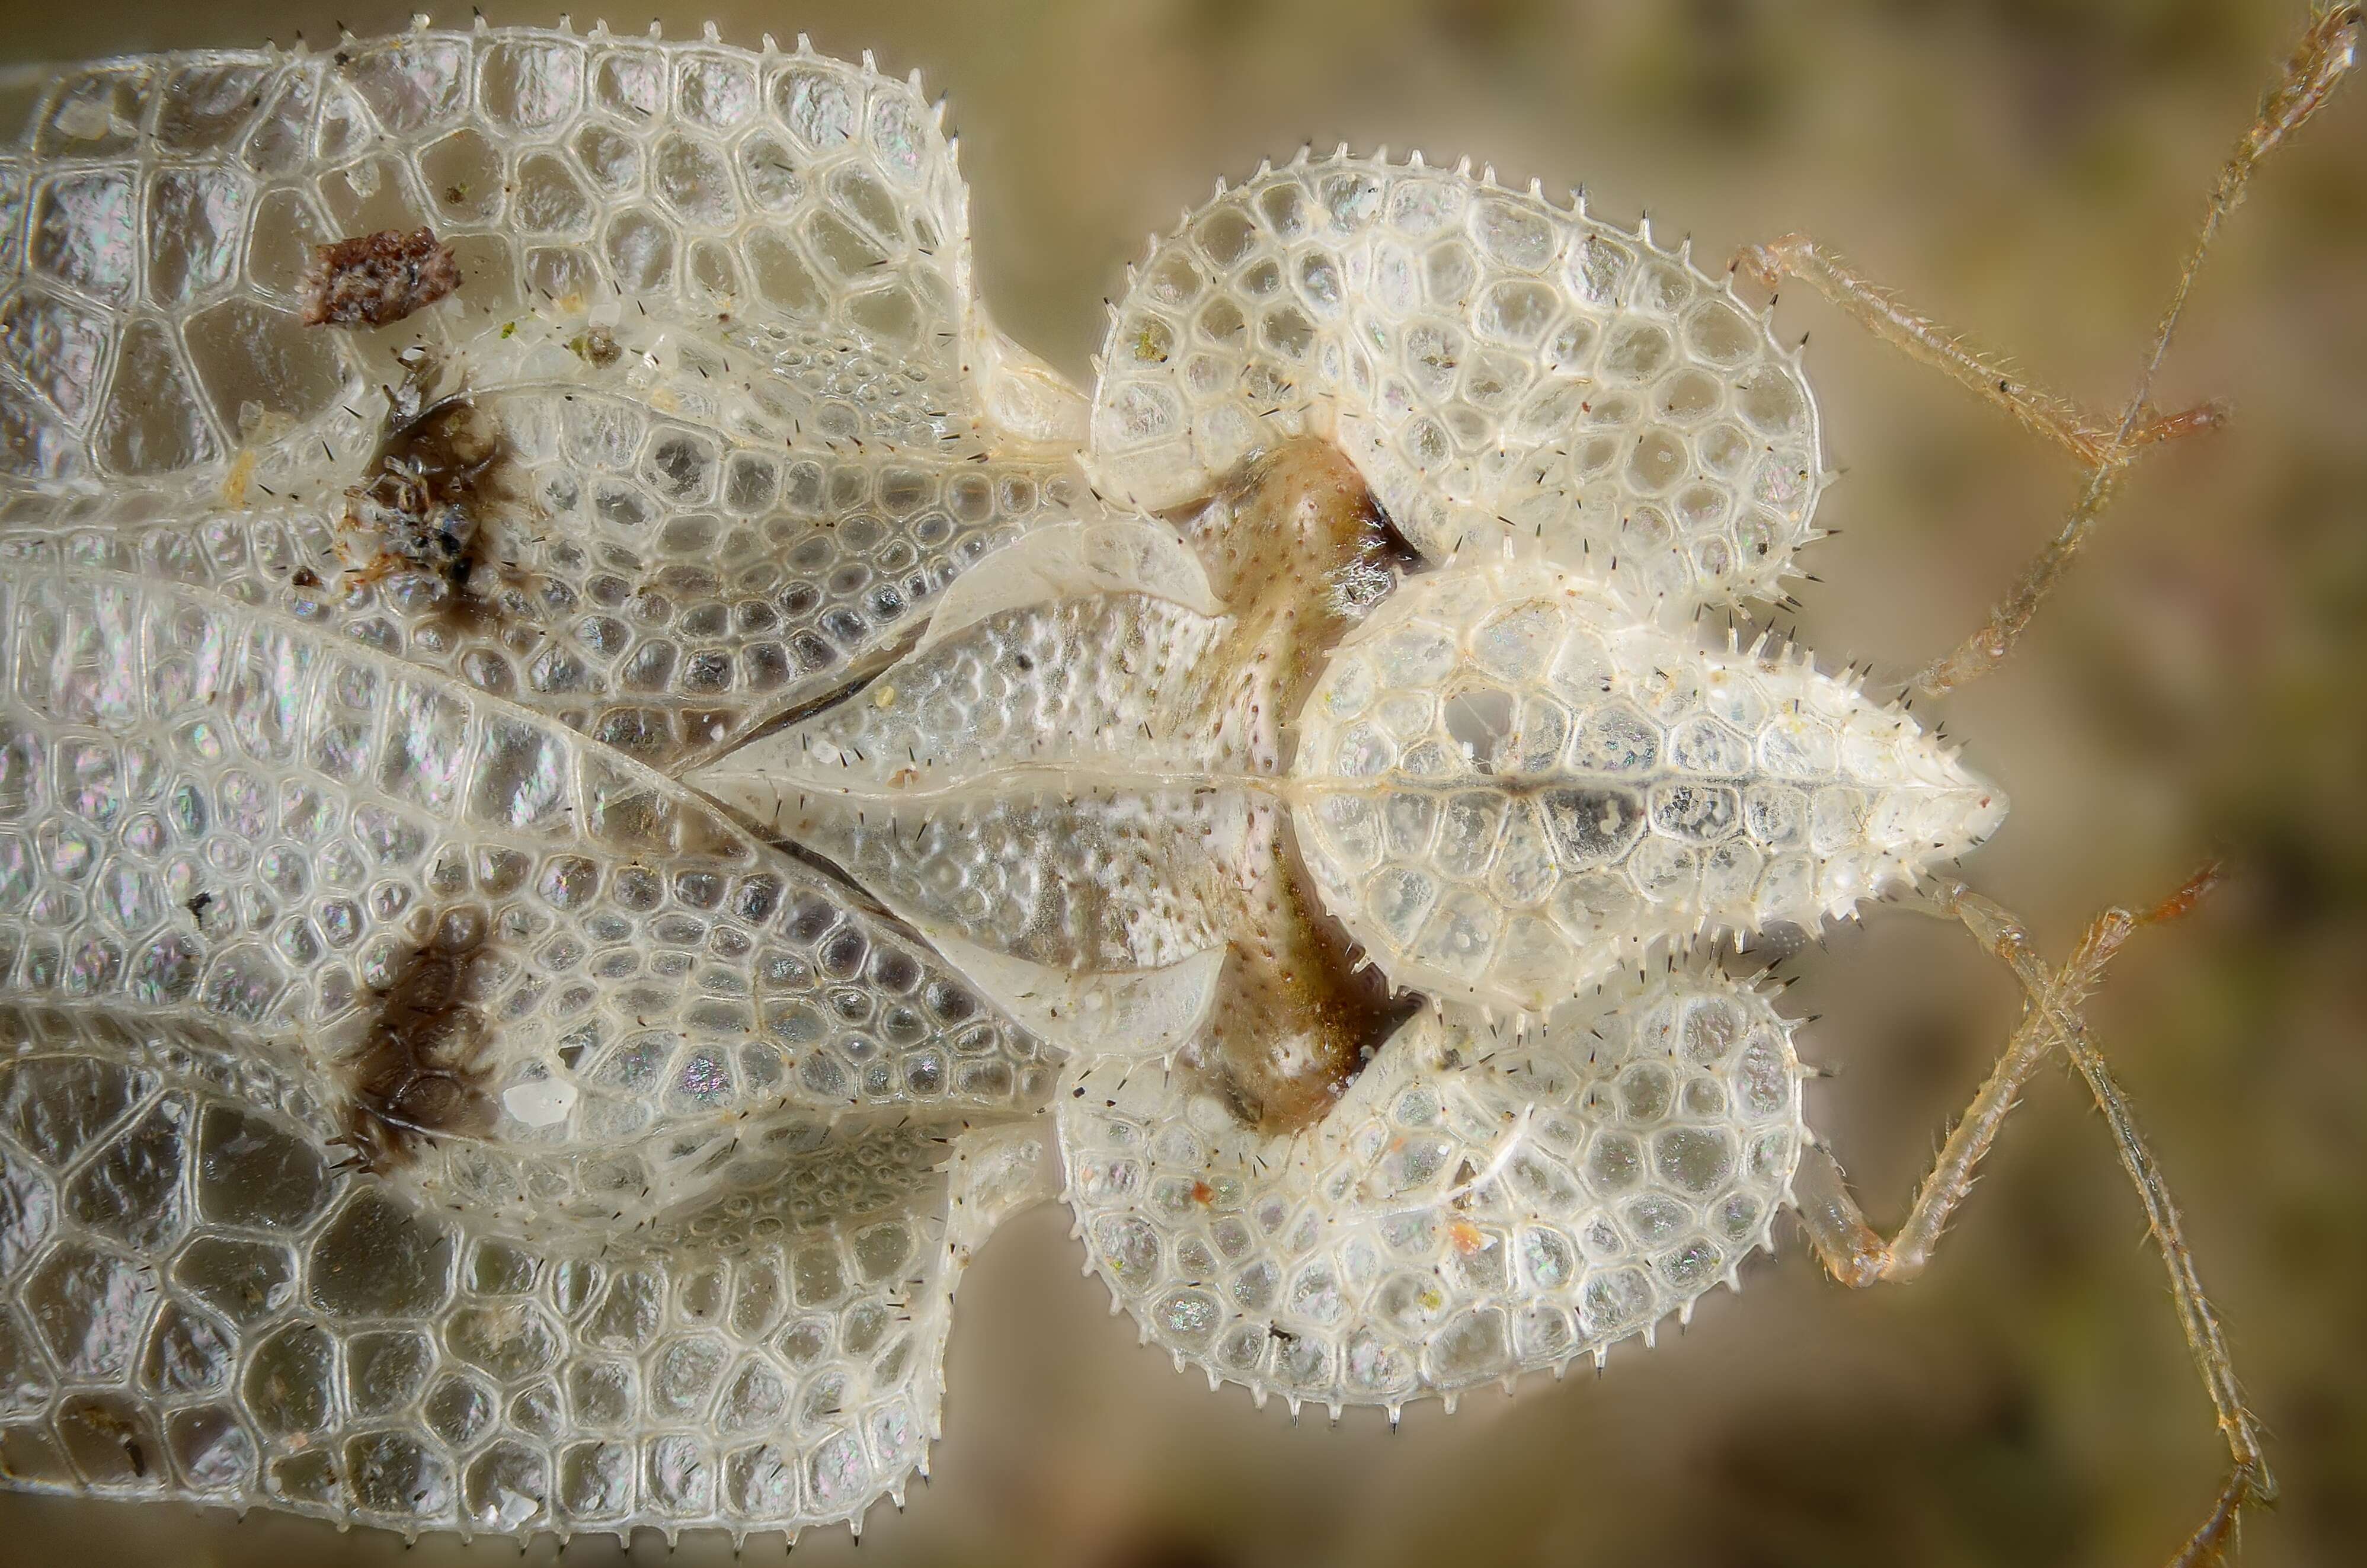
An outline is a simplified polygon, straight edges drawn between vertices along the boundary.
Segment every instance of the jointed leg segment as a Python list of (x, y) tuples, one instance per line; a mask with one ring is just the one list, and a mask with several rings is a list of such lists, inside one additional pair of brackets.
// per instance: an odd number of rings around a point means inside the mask
[(2120, 1089), (2079, 1012), (2118, 948), (2140, 927), (2172, 919), (2191, 908), (2216, 876), (2212, 867), (2150, 911), (2107, 910), (2090, 925), (2067, 963), (2051, 973), (2039, 958), (2021, 923), (2003, 908), (1955, 884), (1928, 897), (1928, 911), (1961, 921), (1989, 952), (2011, 967), (2029, 996), (2025, 1014), (1996, 1066), (1951, 1134), (1897, 1235), (1886, 1242), (1869, 1227), (1832, 1159), (1821, 1150), (1808, 1151), (1795, 1186), (1801, 1213), (1819, 1258), (1835, 1277), (1852, 1287), (1910, 1278), (1919, 1273), (2028, 1077), (2050, 1049), (2059, 1045), (2090, 1087), (2142, 1202), (2169, 1274), (2180, 1323), (2231, 1455), (2231, 1472), (2208, 1517), (2173, 1560), (2173, 1568), (2219, 1562), (2245, 1503), (2273, 1500), (2276, 1489), (2261, 1449), (2256, 1421), (2243, 1402), (2216, 1314), (2204, 1294), (2167, 1185)]
[[(2020, 923), (1997, 906), (1959, 887), (1941, 903), (2013, 970), (2030, 994), (2030, 1011), (2043, 1018), (2087, 1084), (2114, 1138), (2119, 1156), (2146, 1209), (2150, 1229), (2164, 1261), (2181, 1326), (2231, 1454), (2231, 1472), (2211, 1514), (2172, 1561), (2176, 1568), (2220, 1562), (2244, 1503), (2274, 1501), (2277, 1490), (2260, 1445), (2257, 1422), (2243, 1402), (2216, 1312), (2204, 1293), (2173, 1201), (2158, 1166), (2135, 1124), (2132, 1110), (2082, 1019), (2044, 989), (2045, 972)], [(2102, 918), (2134, 926), (2173, 918), (2190, 908), (2216, 875), (2213, 867), (2155, 909), (2137, 917), (2114, 909)]]
[[(1976, 395), (2002, 408), (2034, 434), (2059, 444), (2083, 468), (2094, 468), (2113, 448), (2118, 422), (2100, 420), (2067, 399), (2025, 380), (2005, 358), (1976, 349), (1942, 326), (1902, 304), (1897, 296), (1812, 237), (1797, 233), (1746, 248), (1735, 257), (1737, 265), (1772, 290), (1787, 276), (1804, 281), (1876, 335), (1921, 362), (1941, 369)], [(2209, 402), (2174, 415), (2151, 417), (2131, 434), (2127, 445), (2133, 449), (2215, 427), (2225, 418), (2223, 406)]]
[[(1801, 1213), (1819, 1258), (1838, 1280), (1854, 1287), (1914, 1279), (1922, 1272), (1954, 1211), (1971, 1189), (1976, 1167), (1990, 1149), (2022, 1088), (2056, 1043), (2050, 1010), (2033, 1007), (2020, 1022), (1994, 1068), (1952, 1131), (1897, 1234), (1886, 1242), (1866, 1224), (1831, 1156), (1819, 1147), (1806, 1151), (1795, 1186)], [(2040, 977), (2044, 996), (2060, 1010), (2076, 1014), (2099, 982), (2107, 964), (2135, 928), (2125, 913), (2114, 908), (2093, 921), (2061, 972)]]
[[(2169, 1279), (2181, 1325), (2231, 1455), (2231, 1472), (2209, 1515), (2174, 1558), (2175, 1568), (2220, 1562), (2244, 1505), (2275, 1496), (2254, 1418), (2243, 1403), (2216, 1314), (2203, 1292), (2163, 1177), (2079, 1011), (2111, 960), (2137, 927), (2182, 914), (2209, 885), (2208, 873), (2149, 912), (2109, 909), (2090, 925), (2063, 967), (2049, 971), (2011, 914), (1956, 884), (1926, 897), (1926, 909), (1961, 922), (2016, 975), (2029, 996), (2024, 1015), (1993, 1070), (1950, 1135), (1897, 1233), (1886, 1241), (1867, 1224), (1839, 1168), (1822, 1149), (1806, 1151), (1794, 1190), (1812, 1245), (1831, 1274), (1853, 1287), (1918, 1275), (2032, 1073), (2058, 1046), (2089, 1086), (2144, 1206)], [(2064, 525), (1973, 636), (1916, 676), (1919, 693), (1940, 694), (1999, 665), (2087, 543), (2137, 452), (2163, 441), (2216, 426), (2225, 412), (2212, 403), (2164, 418), (2148, 397), (2202, 265), (2227, 214), (2239, 203), (2260, 160), (2311, 118), (2354, 64), (2363, 17), (2358, 5), (2317, 8), (2300, 43), (2221, 171), (2130, 400), (2113, 423), (2096, 422), (2069, 400), (2026, 383), (2005, 362), (1974, 350), (1807, 237), (1795, 235), (1743, 251), (1736, 262), (1771, 288), (1785, 276), (1806, 280), (1877, 335), (1946, 373), (2068, 452), (2089, 470), (2080, 496)]]
[(1949, 375), (2067, 450), (2090, 471), (2081, 495), (2063, 525), (1981, 626), (1959, 646), (1919, 672), (1912, 684), (1919, 693), (1938, 695), (1994, 668), (2006, 658), (2027, 625), (2091, 537), (2101, 514), (2119, 491), (2124, 470), (2138, 452), (2163, 441), (2217, 426), (2225, 410), (2212, 402), (2169, 416), (2158, 415), (2148, 400), (2196, 277), (2226, 215), (2241, 201), (2259, 162), (2315, 115), (2355, 62), (2363, 17), (2360, 6), (2347, 4), (2316, 10), (2299, 44), (2217, 177), (2201, 226), (2157, 330), (2135, 392), (2115, 422), (2097, 423), (2067, 400), (2021, 380), (2006, 362), (1973, 349), (1929, 319), (1902, 306), (1892, 295), (1814, 241), (1797, 234), (1743, 250), (1735, 262), (1772, 288), (1785, 275), (1806, 280), (1877, 335)]

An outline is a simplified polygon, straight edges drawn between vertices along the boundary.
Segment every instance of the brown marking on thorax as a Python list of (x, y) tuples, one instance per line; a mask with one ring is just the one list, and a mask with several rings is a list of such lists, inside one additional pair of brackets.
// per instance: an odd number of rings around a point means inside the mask
[[(1395, 569), (1412, 558), (1351, 461), (1328, 441), (1298, 437), (1246, 460), (1183, 529), (1236, 624), (1210, 667), (1233, 667), (1212, 685), (1212, 705), (1257, 772), (1281, 773), (1288, 728), (1331, 649), (1388, 589)], [(1414, 1010), (1411, 1000), (1395, 1000), (1377, 969), (1356, 970), (1354, 945), (1323, 910), (1303, 872), (1278, 801), (1267, 801), (1269, 843), (1251, 883), (1237, 889), (1229, 958), (1201, 1063), (1242, 1121), (1272, 1134), (1297, 1131), (1322, 1119), (1376, 1048)]]
[(436, 937), (403, 958), (386, 988), (371, 993), (362, 1043), (332, 1066), (343, 1096), (339, 1108), (342, 1137), (363, 1169), (382, 1174), (412, 1163), (425, 1146), (448, 1136), (481, 1136), (492, 1128), (494, 1109), (486, 1092), (490, 1022), (469, 998), (470, 964), (484, 947), (482, 920), (451, 916), (440, 924)]
[(1211, 500), (1181, 526), (1236, 624), (1224, 647), (1211, 653), (1210, 669), (1234, 668), (1212, 685), (1212, 694), (1228, 723), (1246, 723), (1249, 731), (1235, 736), (1260, 772), (1280, 772), (1284, 736), (1331, 649), (1387, 592), (1396, 570), (1413, 558), (1352, 462), (1327, 440), (1298, 436), (1253, 456), (1227, 476)]

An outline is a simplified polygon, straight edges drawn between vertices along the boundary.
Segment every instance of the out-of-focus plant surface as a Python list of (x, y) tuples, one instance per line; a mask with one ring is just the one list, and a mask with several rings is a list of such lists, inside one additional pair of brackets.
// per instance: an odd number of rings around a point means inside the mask
[[(2215, 169), (2302, 22), (2301, 0), (1618, 4), (1018, 0), (726, 0), (666, 7), (669, 34), (811, 35), (819, 50), (922, 71), (961, 131), (983, 294), (1003, 325), (1079, 377), (1146, 231), (1302, 141), (1470, 157), (1694, 237), (1715, 265), (1744, 242), (1803, 229), (2097, 408), (2124, 396)], [(1060, 1211), (1038, 1211), (1001, 1235), (963, 1287), (935, 1482), (865, 1532), (810, 1535), (796, 1561), (1100, 1568), (1308, 1564), (2153, 1564), (2198, 1520), (2223, 1460), (2131, 1192), (2073, 1080), (2044, 1075), (1925, 1280), (1853, 1295), (1826, 1281), (1796, 1240), (1655, 1348), (1618, 1347), (1606, 1374), (1412, 1409), (1395, 1438), (1376, 1411), (1352, 1411), (1336, 1430), (1175, 1376), (1082, 1277)], [(2016, 801), (2007, 829), (1967, 867), (1974, 883), (2025, 914), (2056, 954), (2096, 907), (2160, 897), (2209, 852), (2228, 857), (2232, 882), (2191, 921), (2138, 938), (2094, 1011), (2173, 1184), (2286, 1491), (2282, 1506), (2247, 1519), (2240, 1561), (2255, 1568), (2360, 1562), (2367, 1512), (2367, 96), (2356, 85), (2264, 172), (2202, 282), (2159, 400), (2231, 398), (2234, 425), (2146, 462), (2094, 552), (2008, 668), (1946, 703), (1948, 727)], [(2078, 479), (2067, 461), (1795, 288), (1778, 318), (1810, 351), (1836, 465), (1798, 626), (1825, 657), (1902, 674), (1964, 634), (2068, 506)], [(1812, 1103), (1878, 1223), (1891, 1223), (2016, 1016), (2015, 992), (1958, 932), (1881, 910), (1793, 963), (1807, 1053), (1838, 1069)], [(32, 1563), (508, 1562), (515, 1544), (346, 1535), (302, 1520), (0, 1497), (0, 1562)], [(276, 0), (6, 2), (0, 56), (20, 60), (308, 38), (402, 26), (402, 6)], [(571, 1545), (566, 1563), (613, 1561), (606, 1537)], [(685, 1538), (685, 1562), (726, 1558), (728, 1541)], [(543, 22), (553, 13), (502, 4), (495, 20)]]

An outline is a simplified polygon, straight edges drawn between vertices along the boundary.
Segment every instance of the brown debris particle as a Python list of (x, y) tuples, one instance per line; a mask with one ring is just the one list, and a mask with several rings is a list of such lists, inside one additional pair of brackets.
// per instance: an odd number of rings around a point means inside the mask
[(493, 1124), (493, 1103), (485, 1092), (489, 1021), (468, 997), (471, 959), (484, 945), (482, 920), (457, 913), (442, 922), (435, 938), (402, 960), (387, 987), (374, 993), (361, 1044), (336, 1061), (334, 1070), (346, 1096), (340, 1111), (343, 1140), (362, 1169), (382, 1175), (415, 1159), (422, 1147), (448, 1136), (481, 1136)]
[(595, 323), (570, 340), (568, 347), (588, 365), (596, 369), (605, 369), (612, 367), (621, 359), (623, 349), (607, 327)]
[(140, 1426), (121, 1413), (85, 1396), (68, 1404), (60, 1412), (61, 1419), (74, 1422), (103, 1441), (114, 1444), (120, 1451), (134, 1479), (146, 1479), (151, 1467), (142, 1440), (143, 1434)]
[(461, 282), (454, 254), (425, 226), (408, 234), (391, 230), (316, 245), (302, 284), (302, 320), (306, 324), (380, 327), (401, 320), (453, 292)]

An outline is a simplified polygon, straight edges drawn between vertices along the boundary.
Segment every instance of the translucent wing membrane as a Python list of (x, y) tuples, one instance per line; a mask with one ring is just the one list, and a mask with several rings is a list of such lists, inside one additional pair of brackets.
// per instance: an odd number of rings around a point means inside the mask
[[(397, 1526), (504, 1529), (717, 1522), (742, 1531), (852, 1517), (911, 1471), (934, 1427), (952, 1261), (944, 1164), (958, 1127), (1021, 1116), (1050, 1090), (1041, 1050), (930, 955), (663, 777), (525, 711), (287, 618), (167, 582), (85, 570), (39, 570), (1, 589), (8, 663), (0, 715), (0, 985), (65, 1010), (17, 1017), (6, 1152), (11, 1472), (35, 1483), (218, 1497)], [(334, 1161), (374, 1173), (341, 1187)]]
[[(193, 510), (224, 510), (217, 533), (268, 536), (226, 551), (357, 591), (326, 599), (358, 635), (561, 716), (662, 767), (719, 750), (773, 713), (816, 696), (918, 623), (914, 612), (983, 549), (1072, 501), (1082, 400), (995, 331), (971, 299), (965, 193), (934, 110), (912, 85), (809, 54), (525, 31), (417, 32), (317, 56), (267, 52), (125, 59), (58, 78), (0, 165), (0, 522), (55, 536), (78, 525), (184, 531)], [(459, 288), (377, 328), (307, 324), (321, 243), (426, 228), (452, 253)], [(436, 440), (464, 416), (477, 428), (462, 477)]]
[(838, 1112), (996, 1116), (1041, 1101), (1050, 1075), (1031, 1039), (994, 1017), (923, 950), (852, 907), (837, 886), (761, 844), (679, 787), (561, 728), (347, 644), (162, 584), (92, 574), (40, 574), (6, 589), (9, 680), (1, 716), (8, 808), (0, 843), (0, 977), (21, 995), (124, 1004), (299, 1043), (311, 1070), (337, 1084), (358, 1152), (486, 1219), (527, 1229), (656, 1218), (719, 1181), (754, 1186), (764, 1148)]
[[(424, 484), (409, 477), (410, 457), (378, 459), (366, 493), (328, 480), (197, 522), (177, 510), (153, 519), (19, 525), (0, 534), (0, 560), (80, 562), (177, 580), (277, 610), (548, 715), (668, 772), (721, 750), (781, 711), (830, 693), (916, 632), (929, 604), (970, 562), (1032, 526), (1068, 514), (1082, 489), (1072, 469), (1032, 461), (897, 465), (846, 450), (799, 452), (658, 412), (642, 398), (575, 388), (528, 388), (488, 393), (429, 417), (398, 447), (437, 468)], [(439, 473), (466, 472), (466, 540), (441, 560), (400, 558), (390, 537), (449, 515), (446, 502), (417, 501)]]
[(665, 777), (878, 666), (972, 560), (1077, 503), (1083, 400), (995, 331), (970, 299), (965, 195), (934, 111), (911, 85), (809, 54), (479, 28), (300, 51), (124, 59), (37, 83), (31, 117), (0, 169), (0, 1455), (27, 1484), (267, 1505), (411, 1530), (722, 1526), (737, 1532), (850, 1519), (903, 1485), (936, 1429), (944, 1338), (958, 1266), (1010, 1206), (1037, 1198), (1046, 1149), (1023, 1120), (1052, 1089), (1046, 1048), (892, 921)]
[[(414, 33), (315, 55), (270, 51), (128, 58), (56, 77), (4, 165), (12, 356), (19, 390), (6, 465), (22, 479), (138, 480), (224, 460), (254, 433), (251, 402), (291, 463), (309, 464), (316, 437), (340, 449), (370, 440), (377, 389), (406, 378), (406, 350), (475, 351), (481, 387), (515, 318), (538, 310), (591, 323), (649, 310), (743, 346), (750, 403), (813, 412), (821, 436), (924, 446), (954, 434), (973, 442), (1062, 439), (1075, 424), (1056, 380), (993, 335), (969, 301), (966, 197), (935, 114), (912, 85), (809, 54), (510, 29)], [(367, 333), (306, 331), (302, 318), (313, 244), (425, 226), (452, 248), (462, 281), (454, 302)], [(862, 402), (846, 394), (863, 380), (906, 382)], [(865, 350), (894, 356), (866, 377)]]
[(1795, 363), (1727, 289), (1648, 237), (1456, 172), (1350, 156), (1270, 168), (1186, 217), (1177, 234), (1155, 245), (1115, 313), (1093, 401), (1093, 457), (1104, 492), (1151, 509), (1204, 497), (1239, 459), (1290, 433), (1329, 434), (1347, 451), (1404, 535), (1431, 557), (1509, 537), (1567, 566), (1616, 556), (1677, 607), (1775, 595), (1795, 548), (1806, 539), (1821, 475), (1815, 407)]
[(884, 1127), (783, 1163), (754, 1235), (732, 1248), (642, 1247), (630, 1236), (595, 1252), (552, 1254), (481, 1235), (327, 1167), (318, 1151), (338, 1117), (312, 1086), (207, 1028), (92, 1010), (0, 1010), (0, 1446), (17, 1484), (278, 1508), (405, 1531), (719, 1526), (742, 1533), (858, 1518), (881, 1494), (900, 1494), (937, 1430), (942, 1355), (955, 1282), (969, 1250), (1014, 1200), (1034, 1190), (1034, 1141), (979, 1133), (948, 1144), (915, 1126)]
[(1525, 1035), (1490, 1033), (1464, 1010), (1423, 1013), (1395, 1035), (1318, 1125), (1292, 1135), (1263, 1135), (1242, 1126), (1217, 1094), (1160, 1063), (1109, 1061), (1083, 1071), (1057, 1102), (1072, 1205), (1093, 1265), (1150, 1339), (1209, 1376), (1298, 1401), (1388, 1405), (1566, 1364), (1682, 1311), (1766, 1241), (1805, 1137), (1789, 1025), (1754, 993), (1718, 976), (1676, 974), (1613, 992)]

